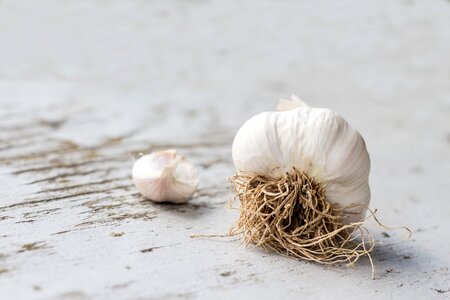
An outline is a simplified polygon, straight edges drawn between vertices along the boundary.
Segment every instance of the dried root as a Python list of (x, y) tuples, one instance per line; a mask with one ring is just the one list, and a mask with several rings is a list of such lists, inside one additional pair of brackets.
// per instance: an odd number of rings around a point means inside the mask
[[(239, 174), (230, 179), (240, 201), (240, 216), (237, 222), (230, 231), (229, 235), (243, 234), (245, 245), (251, 244), (274, 251), (280, 254), (323, 264), (354, 263), (362, 256), (368, 256), (372, 267), (372, 277), (374, 277), (374, 266), (370, 255), (375, 245), (374, 240), (362, 222), (352, 223), (345, 226), (343, 208), (335, 206), (325, 200), (323, 186), (312, 178), (294, 169), (291, 173), (277, 180), (270, 179), (263, 176), (251, 176)], [(234, 199), (231, 199), (229, 205), (231, 206)]]

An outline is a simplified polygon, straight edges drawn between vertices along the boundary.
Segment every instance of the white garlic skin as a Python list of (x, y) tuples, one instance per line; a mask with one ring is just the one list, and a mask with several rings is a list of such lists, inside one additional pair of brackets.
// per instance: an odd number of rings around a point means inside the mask
[(266, 176), (276, 179), (291, 171), (293, 167), (302, 172), (314, 178), (325, 186), (325, 196), (327, 201), (344, 207), (345, 223), (358, 222), (363, 220), (370, 201), (370, 192), (368, 180), (370, 169), (370, 159), (362, 136), (339, 115), (335, 112), (325, 108), (315, 108), (308, 106), (298, 98), (293, 97), (292, 101), (286, 100), (281, 101), (276, 112), (264, 112), (253, 117), (240, 128), (234, 139), (232, 153), (234, 164), (238, 172), (248, 172)]
[(148, 199), (157, 202), (170, 202), (178, 204), (187, 202), (192, 196), (196, 190), (199, 181), (198, 170), (182, 156), (178, 154), (176, 150), (172, 150), (159, 151), (140, 157), (134, 164), (132, 170), (132, 177), (135, 185), (141, 194)]

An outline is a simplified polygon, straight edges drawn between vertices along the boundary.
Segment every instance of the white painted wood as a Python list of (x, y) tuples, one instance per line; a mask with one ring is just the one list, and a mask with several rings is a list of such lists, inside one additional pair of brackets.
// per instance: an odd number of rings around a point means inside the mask
[[(450, 80), (450, 2), (442, 0), (422, 1), (250, 1), (233, 5), (228, 1), (27, 1), (0, 1), (0, 246), (0, 299), (298, 299), (436, 299), (449, 297), (450, 165)], [(372, 160), (372, 208), (379, 208), (379, 217), (387, 224), (408, 226), (415, 232), (411, 241), (401, 241), (399, 232), (388, 232), (388, 238), (375, 226), (372, 231), (380, 244), (373, 255), (378, 279), (372, 282), (367, 258), (350, 267), (326, 267), (281, 257), (256, 249), (244, 250), (238, 239), (191, 239), (192, 234), (227, 232), (238, 214), (223, 207), (230, 196), (227, 178), (234, 173), (230, 152), (231, 141), (238, 127), (253, 114), (275, 107), (277, 99), (295, 93), (312, 105), (329, 107), (343, 114), (365, 137)], [(153, 150), (176, 147), (202, 170), (199, 191), (189, 204), (180, 206), (155, 204), (141, 199), (129, 178), (134, 156)]]

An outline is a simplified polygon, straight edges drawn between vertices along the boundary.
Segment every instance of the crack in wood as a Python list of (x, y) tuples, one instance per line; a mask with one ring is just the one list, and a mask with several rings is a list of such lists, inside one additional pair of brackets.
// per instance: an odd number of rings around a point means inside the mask
[(110, 192), (114, 190), (118, 190), (122, 189), (125, 190), (131, 187), (133, 185), (124, 185), (120, 186), (112, 187), (109, 189), (107, 189), (95, 191), (91, 191), (81, 192), (74, 194), (48, 198), (36, 200), (27, 201), (18, 203), (16, 203), (0, 207), (0, 210), (4, 210), (12, 208), (17, 207), (32, 205), (36, 204), (45, 203), (61, 200), (63, 199), (74, 198), (87, 195), (96, 194), (100, 194)]
[(80, 184), (69, 186), (57, 188), (42, 190), (35, 194), (38, 194), (53, 192), (64, 191), (78, 188), (83, 187), (93, 186), (100, 185), (108, 183), (126, 180), (131, 180), (130, 176), (125, 176), (127, 177), (122, 177), (110, 179), (102, 180), (103, 181), (92, 182)]
[(21, 253), (29, 251), (32, 251), (40, 249), (48, 248), (48, 247), (45, 242), (41, 241), (31, 243), (23, 244), (20, 250), (17, 251), (17, 253)]
[(35, 211), (23, 213), (23, 217), (26, 218), (31, 218), (42, 217), (61, 210), (61, 208), (54, 208), (50, 209), (47, 209)]
[(162, 248), (162, 246), (158, 246), (154, 247), (146, 248), (139, 251), (142, 253), (146, 253), (153, 252), (154, 250)]
[(63, 125), (66, 121), (65, 119), (55, 120), (48, 120), (41, 119), (37, 120), (32, 120), (27, 122), (23, 122), (14, 126), (0, 126), (0, 131), (17, 131), (28, 130), (37, 128), (56, 129)]
[(37, 180), (32, 181), (26, 184), (34, 184), (44, 182), (51, 182), (61, 178), (65, 178), (79, 176), (83, 176), (102, 172), (106, 173), (106, 175), (110, 173), (112, 171), (119, 168), (108, 168), (104, 169), (95, 169), (83, 172), (72, 172), (62, 173), (57, 175), (44, 178)]
[(74, 230), (65, 230), (57, 232), (50, 234), (53, 235), (58, 235), (66, 233), (73, 231)]
[(50, 141), (50, 139), (47, 139), (37, 138), (34, 140), (26, 140), (25, 142), (21, 143), (11, 143), (11, 140), (8, 140), (9, 144), (8, 142), (5, 146), (0, 147), (0, 152), (5, 150), (21, 148), (33, 145), (47, 141)]
[(115, 157), (117, 158), (104, 158), (95, 160), (91, 160), (78, 163), (60, 163), (53, 165), (41, 167), (26, 169), (24, 169), (12, 172), (11, 174), (16, 175), (33, 172), (39, 172), (48, 170), (59, 169), (70, 169), (83, 166), (96, 164), (100, 163), (117, 162), (126, 162), (130, 161), (128, 159), (124, 159), (123, 157), (119, 158)]
[(45, 158), (50, 155), (64, 153), (72, 152), (75, 150), (72, 146), (68, 146), (61, 148), (60, 146), (53, 149), (52, 149), (40, 152), (36, 152), (17, 155), (13, 156), (5, 157), (0, 157), (0, 162), (8, 162), (18, 160), (26, 160), (37, 159), (41, 159)]
[(0, 216), (0, 221), (2, 221), (7, 219), (11, 219), (14, 217), (6, 216)]

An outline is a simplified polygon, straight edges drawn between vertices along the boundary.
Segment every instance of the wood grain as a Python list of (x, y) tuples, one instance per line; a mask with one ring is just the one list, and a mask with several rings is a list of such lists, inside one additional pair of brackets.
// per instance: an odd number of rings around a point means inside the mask
[[(450, 295), (450, 248), (447, 237), (450, 225), (449, 146), (450, 87), (448, 81), (450, 42), (450, 4), (443, 0), (422, 1), (316, 1), (250, 1), (231, 6), (227, 1), (40, 1), (34, 1), (0, 1), (0, 225), (0, 300), (153, 299), (444, 299)], [(313, 106), (329, 107), (341, 113), (365, 137), (372, 161), (371, 182), (373, 208), (378, 208), (380, 220), (389, 225), (408, 225), (414, 232), (413, 240), (401, 241), (401, 232), (370, 227), (379, 244), (374, 254), (377, 279), (372, 282), (369, 262), (363, 258), (354, 266), (327, 267), (282, 257), (257, 249), (244, 249), (239, 238), (190, 238), (195, 234), (225, 234), (236, 219), (238, 211), (223, 208), (231, 195), (227, 178), (234, 173), (230, 148), (235, 133), (242, 123), (256, 113), (273, 109), (278, 98), (296, 93)], [(200, 169), (200, 187), (187, 205), (156, 204), (143, 199), (134, 188), (130, 175), (133, 160), (142, 153), (175, 147)]]

